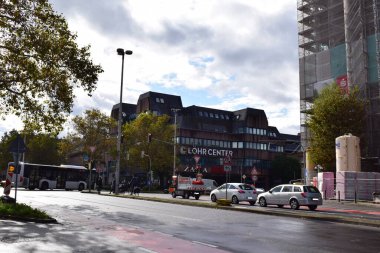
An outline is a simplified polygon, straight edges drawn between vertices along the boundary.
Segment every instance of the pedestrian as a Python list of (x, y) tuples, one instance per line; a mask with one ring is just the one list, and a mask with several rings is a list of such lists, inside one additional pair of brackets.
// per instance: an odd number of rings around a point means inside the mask
[(97, 187), (98, 194), (100, 194), (102, 189), (102, 178), (103, 177), (99, 176), (96, 183)]
[(115, 192), (115, 186), (116, 184), (115, 175), (113, 175), (112, 178), (110, 190), (110, 194), (113, 192)]

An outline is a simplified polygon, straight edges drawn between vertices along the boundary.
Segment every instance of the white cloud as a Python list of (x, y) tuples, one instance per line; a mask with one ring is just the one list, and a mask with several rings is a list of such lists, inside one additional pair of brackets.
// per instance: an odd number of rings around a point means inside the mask
[[(271, 125), (278, 127), (281, 132), (296, 134), (299, 130), (299, 102), (296, 0), (197, 0), (189, 1), (167, 0), (113, 0), (111, 5), (110, 1), (94, 0), (52, 0), (53, 7), (65, 16), (72, 31), (77, 32), (79, 45), (91, 45), (91, 54), (95, 63), (100, 63), (104, 69), (104, 73), (99, 76), (98, 88), (91, 98), (77, 90), (73, 115), (94, 106), (109, 114), (113, 104), (118, 104), (120, 93), (121, 59), (115, 51), (119, 47), (133, 51), (132, 55), (125, 56), (124, 84), (123, 101), (129, 103), (136, 103), (139, 95), (150, 90), (174, 94), (182, 94), (182, 100), (191, 100), (184, 97), (187, 93), (198, 92), (201, 97), (183, 106), (197, 105), (230, 110), (234, 110), (251, 107), (265, 110)], [(11, 130), (6, 125), (0, 124), (2, 130)]]

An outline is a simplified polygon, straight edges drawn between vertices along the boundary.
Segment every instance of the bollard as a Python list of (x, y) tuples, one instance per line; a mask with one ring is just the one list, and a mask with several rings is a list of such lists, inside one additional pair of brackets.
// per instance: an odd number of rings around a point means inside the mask
[(356, 189), (354, 193), (355, 203), (357, 203), (357, 194)]
[(325, 189), (324, 194), (324, 200), (327, 200), (326, 191)]
[(338, 202), (340, 202), (340, 191), (338, 191)]

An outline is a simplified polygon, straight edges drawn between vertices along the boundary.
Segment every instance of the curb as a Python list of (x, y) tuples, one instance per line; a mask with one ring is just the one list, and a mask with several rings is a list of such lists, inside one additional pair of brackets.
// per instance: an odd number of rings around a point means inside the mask
[(10, 215), (0, 215), (0, 219), (5, 220), (10, 220), (26, 222), (42, 223), (47, 224), (58, 224), (58, 222), (57, 220), (53, 218), (49, 219), (44, 219), (32, 218), (22, 217)]

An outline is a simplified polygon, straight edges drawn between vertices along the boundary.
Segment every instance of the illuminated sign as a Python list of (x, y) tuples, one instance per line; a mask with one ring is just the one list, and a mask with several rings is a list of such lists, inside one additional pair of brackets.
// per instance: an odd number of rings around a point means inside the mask
[(180, 153), (183, 155), (196, 155), (209, 156), (224, 157), (228, 156), (232, 157), (234, 151), (230, 150), (218, 149), (214, 149), (198, 147), (189, 147), (181, 146), (180, 149)]

